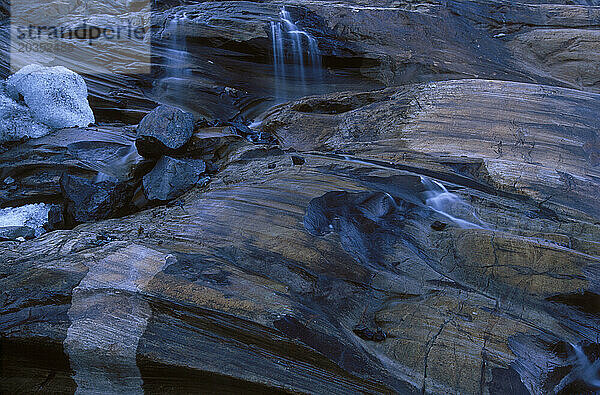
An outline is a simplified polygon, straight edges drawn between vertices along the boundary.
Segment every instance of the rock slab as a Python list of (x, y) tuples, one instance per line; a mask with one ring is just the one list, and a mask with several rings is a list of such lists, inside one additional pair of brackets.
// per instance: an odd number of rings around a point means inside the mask
[(118, 246), (108, 246), (117, 249), (101, 261), (90, 260), (87, 264), (89, 269), (87, 274), (73, 292), (72, 304), (67, 314), (71, 321), (64, 344), (65, 349), (68, 353), (74, 373), (74, 379), (78, 387), (76, 393), (116, 393), (143, 394), (141, 375), (136, 364), (136, 353), (139, 340), (145, 330), (151, 311), (149, 304), (138, 295), (157, 272), (161, 271), (167, 264), (167, 255), (138, 245), (133, 245), (122, 248)]
[(35, 237), (35, 231), (33, 228), (25, 226), (10, 226), (8, 227), (0, 227), (0, 241), (15, 240), (19, 238), (27, 239), (31, 239)]

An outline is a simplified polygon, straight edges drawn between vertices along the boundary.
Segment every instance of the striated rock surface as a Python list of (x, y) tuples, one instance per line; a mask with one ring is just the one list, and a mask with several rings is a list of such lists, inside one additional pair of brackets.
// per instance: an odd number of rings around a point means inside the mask
[[(8, 348), (27, 341), (37, 333), (46, 337), (49, 348), (66, 351), (76, 383), (85, 382), (93, 366), (101, 366), (104, 388), (130, 388), (114, 372), (139, 372), (144, 391), (200, 391), (221, 386), (233, 388), (245, 382), (273, 389), (314, 392), (445, 392), (478, 393), (509, 385), (536, 393), (557, 385), (573, 368), (564, 344), (593, 342), (598, 334), (598, 315), (587, 307), (599, 299), (600, 227), (590, 218), (558, 211), (549, 217), (535, 201), (476, 186), (464, 176), (445, 182), (490, 228), (462, 227), (427, 205), (428, 177), (448, 179), (448, 171), (414, 167), (411, 172), (380, 164), (306, 153), (302, 167), (294, 165), (288, 153), (246, 146), (226, 155), (230, 163), (204, 190), (194, 189), (177, 206), (153, 208), (130, 217), (80, 226), (71, 231), (54, 232), (2, 252), (8, 275), (2, 279), (5, 303), (0, 323)], [(89, 299), (94, 293), (82, 293), (91, 280), (107, 292), (125, 287), (128, 293)], [(19, 376), (8, 376), (3, 385), (9, 390), (20, 380), (34, 380), (39, 373), (24, 366)], [(113, 259), (138, 265), (131, 280), (116, 280), (129, 274), (123, 267), (109, 275)], [(373, 341), (356, 333), (357, 324), (386, 335), (383, 341)], [(70, 371), (58, 371), (48, 385), (58, 385)], [(108, 354), (80, 350), (84, 338), (89, 350), (99, 346)], [(449, 225), (439, 232), (430, 227), (436, 220)], [(31, 287), (37, 288), (35, 302), (28, 297)], [(109, 338), (115, 348), (101, 347)], [(528, 376), (534, 365), (539, 372)]]
[(40, 138), (30, 140), (0, 153), (0, 207), (15, 206), (29, 203), (61, 201), (60, 177), (66, 172), (71, 175), (83, 177), (92, 180), (109, 178), (123, 181), (133, 178), (145, 164), (142, 158), (135, 149), (135, 133), (130, 127), (105, 125), (100, 127), (76, 128), (60, 129)]
[(136, 363), (136, 352), (140, 338), (145, 331), (151, 312), (148, 302), (137, 294), (147, 286), (147, 282), (151, 279), (169, 263), (168, 255), (137, 245), (121, 245), (114, 243), (109, 248), (112, 252), (103, 259), (88, 266), (88, 272), (73, 291), (72, 303), (67, 313), (71, 322), (64, 342), (64, 346), (71, 362), (71, 368), (76, 373), (73, 377), (79, 393), (92, 392), (119, 393), (143, 393), (140, 373)]
[[(358, 91), (409, 83), (462, 78), (485, 78), (555, 85), (598, 92), (596, 21), (598, 17), (598, 3), (594, 1), (525, 1), (521, 2), (470, 0), (432, 1), (357, 1), (296, 0), (292, 1), (213, 1), (171, 7), (167, 4), (156, 5), (152, 18), (152, 50), (155, 62), (150, 76), (108, 75), (84, 75), (90, 91), (90, 101), (99, 120), (115, 120), (137, 123), (159, 103), (175, 104), (211, 119), (233, 119), (241, 116), (254, 117), (275, 101), (275, 84), (270, 23), (279, 19), (279, 11), (285, 4), (295, 23), (317, 40), (325, 71), (322, 80), (311, 83), (311, 93), (352, 90)], [(185, 55), (170, 47), (172, 36), (185, 36)], [(305, 96), (298, 81), (290, 80), (289, 99)], [(5, 42), (0, 70), (7, 70), (9, 42)], [(172, 68), (186, 73), (173, 77)], [(184, 59), (179, 63), (174, 61), (179, 55)]]
[[(274, 106), (252, 126), (254, 135), (274, 136), (254, 146), (241, 118), (272, 102), (269, 23), (278, 16), (282, 2), (205, 2), (157, 12), (153, 23), (166, 35), (173, 19), (188, 39), (190, 78), (169, 78), (159, 69), (153, 90), (183, 83), (186, 109), (224, 122), (200, 124), (177, 143), (178, 156), (151, 163), (138, 156), (132, 127), (110, 126), (64, 129), (13, 147), (0, 154), (0, 205), (66, 200), (58, 180), (73, 179), (93, 192), (122, 182), (135, 184), (137, 197), (152, 185), (156, 196), (178, 199), (117, 218), (79, 224), (74, 229), (52, 231), (30, 241), (0, 241), (0, 392), (221, 393), (596, 394), (600, 351), (600, 140), (598, 118), (600, 103), (593, 64), (595, 1), (551, 2), (461, 1), (342, 1), (299, 0), (287, 5), (294, 22), (317, 38), (331, 91)], [(118, 202), (90, 193), (92, 199), (71, 202), (72, 209), (115, 208)], [(208, 184), (196, 185), (199, 168), (190, 168), (192, 159), (211, 175)], [(146, 111), (134, 106), (126, 113), (140, 115)], [(55, 211), (51, 223), (62, 221)], [(102, 88), (111, 89), (109, 76)]]
[[(157, 102), (175, 103), (210, 119), (231, 119), (242, 116), (253, 117), (272, 104), (276, 96), (270, 23), (279, 20), (280, 9), (285, 5), (295, 23), (316, 39), (325, 71), (321, 78), (310, 81), (310, 94), (351, 90), (358, 91), (418, 82), (471, 78), (496, 79), (560, 86), (598, 92), (599, 71), (595, 66), (596, 46), (594, 21), (598, 18), (598, 4), (583, 1), (565, 4), (535, 1), (520, 2), (468, 0), (436, 1), (353, 1), (298, 0), (264, 2), (226, 1), (191, 4), (155, 13), (153, 20), (153, 49), (160, 59), (151, 90), (145, 80), (136, 86)], [(170, 46), (173, 34), (186, 37), (185, 55), (180, 64), (169, 59), (177, 54)], [(294, 99), (307, 94), (297, 76), (288, 75), (287, 99)], [(122, 99), (142, 108), (143, 93), (122, 93), (142, 98)], [(188, 73), (174, 79), (171, 71), (175, 67)], [(117, 80), (115, 91), (124, 92), (123, 81)]]
[(307, 98), (276, 109), (264, 120), (263, 129), (276, 135), (283, 147), (306, 151), (316, 150), (346, 154), (406, 165), (424, 166), (432, 169), (442, 169), (468, 179), (473, 183), (482, 183), (505, 192), (529, 196), (539, 202), (565, 210), (575, 210), (597, 218), (600, 208), (595, 197), (599, 188), (600, 170), (597, 159), (598, 122), (595, 114), (600, 110), (600, 96), (573, 90), (509, 82), (481, 80), (462, 80), (415, 85), (359, 94), (337, 94), (325, 97)]

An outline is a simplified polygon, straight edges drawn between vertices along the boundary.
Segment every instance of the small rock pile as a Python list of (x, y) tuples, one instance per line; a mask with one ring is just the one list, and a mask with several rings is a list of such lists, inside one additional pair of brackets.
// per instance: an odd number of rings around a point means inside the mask
[(145, 198), (150, 202), (164, 202), (177, 198), (202, 180), (207, 167), (204, 161), (187, 157), (186, 152), (186, 146), (194, 133), (194, 118), (192, 114), (183, 111), (173, 106), (161, 105), (145, 116), (137, 127), (136, 146), (140, 154), (150, 159), (160, 158), (150, 172), (143, 177), (142, 185)]

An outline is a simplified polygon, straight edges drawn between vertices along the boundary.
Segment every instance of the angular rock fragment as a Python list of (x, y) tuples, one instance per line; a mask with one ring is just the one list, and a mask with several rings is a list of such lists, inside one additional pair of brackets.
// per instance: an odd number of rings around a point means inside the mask
[(193, 133), (194, 127), (194, 118), (192, 114), (183, 111), (175, 107), (166, 105), (162, 105), (156, 108), (143, 118), (137, 128), (137, 134), (136, 145), (140, 154), (144, 156), (159, 156), (163, 154), (171, 153), (183, 147), (190, 139)]
[(359, 337), (364, 340), (378, 342), (384, 341), (386, 338), (386, 334), (379, 328), (375, 331), (365, 326), (357, 325), (352, 331)]
[(65, 224), (65, 220), (62, 207), (57, 205), (52, 205), (48, 213), (48, 222), (46, 225), (46, 229), (50, 231), (63, 228)]
[(206, 166), (204, 162), (200, 160), (182, 160), (164, 156), (160, 159), (152, 171), (143, 177), (143, 186), (146, 197), (149, 200), (167, 201), (175, 198), (181, 195), (195, 185), (199, 180), (202, 173), (204, 173)]
[[(289, 6), (292, 20), (315, 35), (331, 75), (345, 69), (401, 88), (372, 92), (308, 98), (272, 109), (263, 126), (280, 140), (283, 149), (259, 149), (229, 136), (227, 131), (197, 126), (193, 137), (173, 154), (158, 150), (151, 166), (163, 155), (204, 159), (219, 165), (208, 190), (195, 188), (170, 203), (114, 221), (104, 221), (50, 234), (27, 243), (0, 243), (0, 393), (36, 392), (167, 393), (236, 392), (486, 394), (594, 393), (598, 391), (600, 259), (598, 110), (600, 97), (580, 90), (600, 88), (593, 60), (583, 59), (586, 49), (598, 47), (595, 31), (579, 35), (578, 26), (588, 30), (600, 12), (589, 0), (570, 1), (570, 5), (505, 2), (478, 2), (316, 1)], [(165, 78), (186, 89), (185, 106), (224, 119), (255, 111), (270, 87), (264, 61), (271, 45), (268, 27), (280, 11), (280, 4), (224, 1), (166, 10), (164, 15), (177, 23), (204, 59), (193, 65), (202, 82)], [(15, 183), (0, 182), (0, 208), (13, 201), (56, 200), (52, 175), (71, 174), (117, 178), (110, 152), (129, 164), (129, 154), (89, 138), (83, 144), (50, 143), (53, 134), (0, 155), (0, 181), (11, 175)], [(118, 93), (107, 98), (102, 106), (136, 112), (129, 95)], [(456, 226), (463, 207), (492, 226), (485, 228)], [(174, 174), (157, 170), (155, 182), (169, 191), (190, 171)], [(231, 125), (232, 132), (256, 143), (254, 135)], [(98, 84), (115, 91), (114, 80), (98, 78)], [(554, 88), (571, 84), (579, 79), (578, 89)], [(150, 171), (141, 165), (134, 178)], [(525, 54), (513, 56), (511, 46)], [(303, 160), (294, 166), (292, 154)]]
[(305, 163), (305, 159), (299, 156), (295, 155), (291, 156), (292, 161), (295, 166), (299, 166), (304, 164)]
[(66, 207), (65, 214), (67, 223), (77, 223), (86, 222), (104, 219), (116, 216), (120, 214), (126, 213), (130, 205), (134, 190), (134, 185), (129, 182), (121, 182), (114, 180), (109, 180), (97, 182), (81, 177), (64, 174), (60, 181), (62, 192), (66, 202)]
[(431, 224), (431, 228), (436, 231), (441, 231), (445, 229), (447, 225), (448, 224), (436, 220)]
[(198, 158), (206, 156), (208, 158), (232, 145), (243, 141), (242, 137), (236, 134), (229, 125), (224, 127), (214, 127), (196, 128), (191, 138), (185, 148), (185, 155)]

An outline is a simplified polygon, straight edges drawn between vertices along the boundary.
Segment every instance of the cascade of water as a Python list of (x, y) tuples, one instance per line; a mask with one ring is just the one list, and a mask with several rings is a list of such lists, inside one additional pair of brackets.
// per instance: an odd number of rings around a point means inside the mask
[[(421, 177), (421, 182), (427, 189), (423, 195), (425, 199), (425, 204), (434, 211), (444, 216), (463, 228), (488, 228), (485, 223), (478, 218), (472, 207), (455, 194), (450, 192), (440, 183), (429, 178)], [(458, 217), (459, 215), (468, 219)]]
[[(271, 21), (271, 29), (273, 56), (273, 63), (275, 74), (275, 97), (279, 101), (289, 98), (289, 89), (299, 89), (303, 95), (308, 94), (308, 83), (318, 83), (322, 76), (321, 61), (317, 40), (308, 33), (299, 28), (292, 20), (291, 15), (284, 7), (280, 13), (280, 21)], [(287, 83), (294, 83), (293, 87)]]
[(600, 359), (595, 360), (592, 364), (585, 354), (581, 346), (573, 344), (570, 344), (575, 352), (575, 354), (577, 361), (576, 369), (577, 369), (580, 377), (586, 384), (595, 389), (600, 390)]
[(281, 89), (284, 87), (282, 85), (285, 80), (285, 70), (284, 63), (285, 63), (283, 47), (283, 33), (281, 27), (281, 23), (272, 21), (271, 24), (271, 30), (273, 50), (273, 58), (275, 86), (275, 93), (276, 99), (280, 99), (282, 95)]
[(184, 88), (185, 83), (190, 77), (190, 63), (185, 34), (184, 27), (186, 19), (185, 15), (176, 15), (168, 22), (161, 36), (165, 39), (164, 58), (165, 56), (165, 79), (169, 79), (169, 85), (171, 88), (169, 94), (174, 101), (178, 102), (184, 95)]
[(120, 150), (118, 154), (123, 156), (117, 156), (111, 160), (104, 163), (93, 164), (86, 163), (92, 168), (98, 171), (94, 181), (96, 183), (112, 180), (120, 180), (128, 178), (132, 165), (137, 162), (140, 158), (134, 143), (126, 149)]

